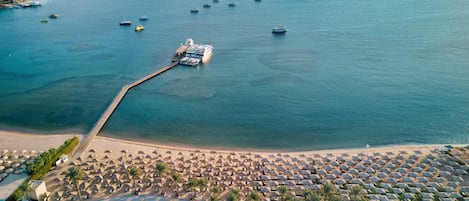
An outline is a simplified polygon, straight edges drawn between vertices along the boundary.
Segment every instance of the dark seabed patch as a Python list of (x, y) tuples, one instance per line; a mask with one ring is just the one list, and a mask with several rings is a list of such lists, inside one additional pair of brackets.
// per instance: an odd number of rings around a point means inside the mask
[(268, 67), (272, 69), (291, 72), (300, 73), (305, 73), (310, 72), (313, 70), (316, 63), (315, 58), (316, 60), (316, 53), (313, 51), (276, 51), (274, 52), (270, 52), (262, 54), (258, 57), (259, 62)]
[(4, 70), (0, 68), (0, 80), (11, 80), (24, 79), (28, 79), (34, 77), (35, 75), (28, 73), (23, 73), (9, 72)]
[(35, 129), (40, 130), (50, 130), (51, 131), (69, 129), (77, 129), (84, 132), (100, 115), (110, 101), (121, 87), (123, 83), (127, 83), (130, 79), (127, 78), (123, 79), (108, 75), (101, 76), (71, 77), (51, 82), (38, 88), (18, 93), (14, 93), (0, 97), (0, 102), (8, 105), (8, 107), (0, 107), (0, 122), (6, 125)]
[(111, 53), (101, 53), (103, 54), (98, 54), (89, 56), (88, 59), (88, 60), (95, 61), (103, 61), (108, 60), (114, 57), (115, 55)]
[(300, 77), (294, 76), (293, 76), (289, 74), (278, 74), (280, 75), (276, 75), (259, 79), (254, 80), (250, 82), (250, 85), (254, 87), (271, 85), (276, 83), (283, 82), (294, 82), (296, 83), (305, 81)]
[(175, 96), (187, 99), (208, 99), (214, 96), (216, 93), (215, 89), (209, 85), (206, 84), (202, 78), (192, 77), (193, 78), (177, 79), (169, 81), (159, 88), (156, 92), (167, 95)]
[(69, 47), (68, 50), (70, 52), (83, 52), (105, 48), (105, 46), (99, 44), (89, 43), (77, 43), (79, 44), (74, 44)]

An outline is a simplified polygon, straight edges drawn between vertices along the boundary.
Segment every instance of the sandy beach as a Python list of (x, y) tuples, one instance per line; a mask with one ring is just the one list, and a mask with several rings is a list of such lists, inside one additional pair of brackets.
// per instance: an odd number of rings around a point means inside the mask
[[(469, 178), (467, 174), (468, 148), (463, 145), (453, 145), (455, 151), (449, 156), (444, 145), (420, 145), (377, 147), (358, 149), (342, 149), (289, 152), (254, 150), (238, 150), (199, 148), (130, 141), (97, 136), (82, 156), (58, 167), (44, 177), (51, 195), (52, 200), (77, 198), (76, 191), (70, 187), (63, 173), (68, 167), (77, 166), (85, 171), (86, 177), (80, 185), (83, 196), (92, 200), (109, 199), (132, 195), (134, 190), (127, 172), (128, 167), (134, 166), (142, 169), (142, 174), (138, 179), (137, 185), (140, 195), (146, 196), (146, 200), (152, 200), (162, 195), (167, 198), (202, 200), (208, 200), (211, 194), (210, 189), (218, 185), (222, 190), (221, 197), (226, 196), (231, 189), (239, 189), (244, 197), (252, 191), (257, 191), (270, 200), (277, 200), (280, 195), (277, 189), (281, 186), (287, 186), (292, 196), (301, 196), (296, 193), (306, 189), (319, 190), (322, 183), (333, 183), (340, 196), (347, 197), (351, 186), (358, 185), (365, 187), (366, 196), (371, 200), (396, 199), (402, 194), (410, 198), (422, 194), (427, 197), (440, 196), (457, 199), (466, 195)], [(0, 133), (4, 140), (0, 144), (0, 149), (34, 150), (43, 150), (58, 146), (70, 137), (78, 135), (42, 135), (24, 134), (4, 131)], [(189, 188), (185, 185), (191, 178), (205, 179), (209, 182), (203, 189)], [(168, 169), (165, 176), (155, 174), (156, 163), (167, 163)], [(171, 179), (171, 173), (181, 174), (181, 181), (176, 182)]]
[(82, 135), (78, 134), (44, 134), (24, 133), (9, 131), (0, 131), (0, 138), (1, 136), (0, 145), (0, 150), (6, 150), (4, 149), (13, 150), (19, 150), (17, 151), (26, 150), (30, 150), (43, 151), (47, 150), (51, 148), (56, 148), (65, 142), (64, 141), (72, 137), (76, 136), (81, 138)]

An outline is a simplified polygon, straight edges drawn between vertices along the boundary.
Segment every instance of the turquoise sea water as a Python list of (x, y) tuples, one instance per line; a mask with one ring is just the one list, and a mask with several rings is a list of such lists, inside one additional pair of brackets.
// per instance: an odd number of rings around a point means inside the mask
[[(189, 37), (198, 42), (212, 44), (215, 49), (211, 63), (196, 68), (178, 67), (132, 90), (126, 97), (103, 130), (104, 135), (117, 137), (203, 146), (298, 150), (309, 149), (362, 147), (366, 144), (381, 145), (443, 143), (469, 143), (469, 21), (469, 1), (410, 0), (382, 1), (364, 0), (356, 1), (334, 0), (264, 0), (260, 3), (249, 0), (236, 0), (237, 6), (231, 9), (227, 6), (230, 1), (220, 1), (207, 10), (201, 7), (207, 0), (138, 1), (45, 0), (42, 8), (0, 10), (0, 129), (42, 132), (73, 132), (86, 133), (92, 126), (122, 86), (169, 63), (172, 55), (179, 44)], [(285, 24), (289, 32), (283, 36), (271, 35), (271, 27)], [(39, 21), (53, 12), (61, 16), (41, 25)], [(122, 27), (117, 23), (124, 18), (134, 21), (133, 27)], [(143, 32), (135, 33), (132, 28), (140, 22), (146, 27)], [(150, 21), (137, 22), (140, 15), (150, 16)], [(188, 12), (195, 7), (201, 11), (195, 15)]]

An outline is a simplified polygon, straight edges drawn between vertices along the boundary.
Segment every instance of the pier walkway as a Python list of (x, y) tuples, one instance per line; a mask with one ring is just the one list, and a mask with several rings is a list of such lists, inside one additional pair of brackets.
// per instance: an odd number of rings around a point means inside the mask
[(99, 133), (123, 99), (129, 90), (157, 76), (173, 68), (178, 65), (179, 60), (181, 59), (183, 54), (177, 56), (177, 58), (174, 62), (169, 65), (165, 66), (160, 69), (141, 78), (129, 84), (123, 86), (122, 88), (112, 101), (91, 130), (89, 132), (82, 140), (74, 154), (74, 158), (81, 157), (84, 152), (87, 148), (91, 142)]

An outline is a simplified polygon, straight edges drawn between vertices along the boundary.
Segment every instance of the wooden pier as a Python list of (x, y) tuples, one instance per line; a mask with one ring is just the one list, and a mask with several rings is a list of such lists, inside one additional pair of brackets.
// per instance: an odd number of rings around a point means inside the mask
[(95, 136), (97, 136), (111, 116), (123, 99), (128, 92), (133, 88), (171, 69), (178, 65), (179, 60), (181, 59), (184, 54), (177, 54), (176, 60), (172, 63), (166, 66), (162, 67), (162, 68), (139, 79), (129, 84), (123, 86), (122, 88), (112, 101), (96, 123), (86, 136), (85, 135), (78, 147), (74, 153), (74, 158), (81, 157)]

